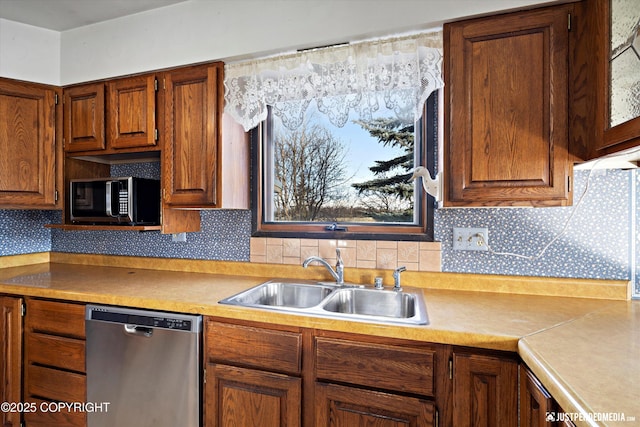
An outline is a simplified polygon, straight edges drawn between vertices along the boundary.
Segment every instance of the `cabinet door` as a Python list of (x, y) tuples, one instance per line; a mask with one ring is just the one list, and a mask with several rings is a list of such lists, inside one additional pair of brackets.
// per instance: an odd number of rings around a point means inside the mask
[(540, 383), (536, 377), (530, 372), (526, 366), (522, 366), (520, 370), (520, 427), (550, 427), (554, 426), (553, 420), (556, 412), (554, 401), (553, 399)]
[[(0, 389), (0, 398), (2, 402), (21, 402), (22, 342), (22, 317), (21, 312), (22, 302), (22, 298), (4, 297), (0, 297), (0, 344), (2, 351), (0, 362), (0, 379), (2, 386)], [(20, 412), (1, 411), (0, 414), (1, 423), (3, 427), (16, 427), (20, 426)]]
[[(220, 207), (219, 197), (221, 181), (220, 168), (220, 157), (221, 117), (223, 101), (223, 63), (210, 64), (168, 72), (163, 77), (164, 99), (165, 140), (163, 147), (163, 201), (173, 207)], [(247, 171), (237, 171), (237, 173), (247, 173)]]
[(66, 152), (88, 151), (105, 149), (105, 88), (103, 83), (88, 84), (64, 89), (64, 147)]
[(55, 105), (56, 91), (39, 85), (0, 79), (0, 207), (30, 208), (37, 207), (50, 208), (56, 205), (56, 122)]
[(445, 86), (445, 138), (444, 163), (446, 167), (445, 206), (546, 205), (565, 205), (570, 203), (570, 185), (571, 164), (568, 153), (568, 19), (569, 5), (447, 24), (444, 28)]
[(111, 149), (156, 146), (156, 89), (157, 81), (155, 75), (134, 77), (109, 81), (107, 85), (108, 95), (108, 112), (107, 116), (108, 126), (108, 144)]
[[(84, 305), (55, 301), (27, 299), (24, 338), (25, 343), (24, 360), (24, 401), (32, 403), (38, 408), (52, 401), (73, 402), (84, 402), (86, 398)], [(61, 426), (86, 427), (86, 413), (72, 410), (48, 411), (38, 410), (24, 414), (24, 420), (27, 426)]]
[(411, 397), (400, 396), (376, 391), (348, 387), (331, 384), (317, 383), (315, 390), (316, 427), (341, 427), (364, 426), (389, 427), (427, 427), (434, 426), (435, 411), (433, 402)]
[(225, 427), (229, 426), (240, 427), (296, 427), (301, 425), (301, 379), (285, 375), (210, 363), (206, 370), (205, 399), (205, 406), (204, 410), (206, 427)]
[(496, 427), (510, 427), (518, 425), (518, 365), (516, 361), (498, 357), (473, 354), (454, 354), (453, 425), (457, 427), (477, 426)]

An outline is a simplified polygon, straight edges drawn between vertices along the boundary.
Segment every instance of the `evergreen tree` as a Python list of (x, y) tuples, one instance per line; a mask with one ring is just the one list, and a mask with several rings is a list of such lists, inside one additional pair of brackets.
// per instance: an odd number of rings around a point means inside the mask
[(396, 118), (379, 118), (367, 122), (359, 120), (355, 122), (367, 131), (383, 145), (401, 148), (403, 153), (395, 158), (384, 160), (376, 160), (374, 165), (368, 168), (376, 177), (366, 182), (351, 184), (357, 190), (359, 195), (368, 195), (387, 200), (390, 197), (413, 204), (413, 183), (409, 181), (414, 167), (414, 123), (409, 124)]

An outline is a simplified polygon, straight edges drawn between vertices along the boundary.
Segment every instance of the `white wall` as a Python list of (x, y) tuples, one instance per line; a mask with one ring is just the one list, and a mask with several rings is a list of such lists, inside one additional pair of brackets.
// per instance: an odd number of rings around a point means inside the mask
[(230, 60), (344, 41), (438, 27), (445, 21), (465, 16), (473, 16), (497, 10), (505, 10), (554, 0), (281, 0), (191, 0), (182, 3), (68, 31), (62, 32), (61, 84), (68, 84), (217, 59)]
[(61, 49), (61, 33), (8, 20), (0, 19), (0, 76), (41, 83), (59, 85), (61, 81), (60, 71)]
[(440, 27), (445, 22), (464, 17), (481, 15), (543, 3), (555, 3), (559, 0), (254, 0), (190, 0), (170, 6), (63, 32), (58, 32), (6, 20), (0, 18), (0, 76), (49, 84), (63, 85), (218, 59), (229, 61), (327, 44)]

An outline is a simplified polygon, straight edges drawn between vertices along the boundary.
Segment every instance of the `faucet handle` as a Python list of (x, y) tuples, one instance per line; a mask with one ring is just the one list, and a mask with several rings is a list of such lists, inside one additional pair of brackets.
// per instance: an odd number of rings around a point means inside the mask
[(392, 288), (396, 291), (402, 291), (400, 274), (401, 273), (407, 270), (405, 266), (401, 266), (394, 270), (393, 274), (394, 282), (394, 288)]
[(340, 248), (336, 248), (336, 259), (338, 264), (343, 264), (343, 261), (341, 256), (341, 252)]

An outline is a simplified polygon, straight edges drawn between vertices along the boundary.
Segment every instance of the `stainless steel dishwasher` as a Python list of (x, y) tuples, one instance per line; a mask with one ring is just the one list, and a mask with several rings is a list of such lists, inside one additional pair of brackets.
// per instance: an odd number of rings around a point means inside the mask
[(87, 413), (88, 427), (199, 427), (201, 423), (201, 341), (202, 317), (198, 316), (103, 306), (86, 305), (86, 346), (87, 402), (108, 402), (107, 410)]

